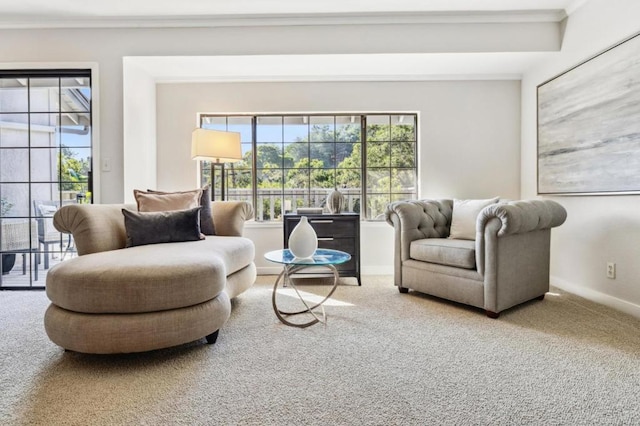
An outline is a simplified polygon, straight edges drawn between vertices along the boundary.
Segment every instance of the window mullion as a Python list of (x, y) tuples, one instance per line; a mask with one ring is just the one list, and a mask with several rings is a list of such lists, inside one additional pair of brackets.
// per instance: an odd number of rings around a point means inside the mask
[(367, 205), (367, 122), (366, 115), (362, 115), (361, 118), (361, 195), (360, 214), (365, 220), (369, 219), (366, 207)]
[(257, 116), (253, 115), (255, 116), (251, 116), (251, 133), (252, 153), (253, 151), (252, 160), (252, 174), (251, 172), (252, 180), (252, 201), (254, 208), (254, 210), (257, 214), (258, 198), (257, 168), (257, 153), (258, 155), (257, 146)]

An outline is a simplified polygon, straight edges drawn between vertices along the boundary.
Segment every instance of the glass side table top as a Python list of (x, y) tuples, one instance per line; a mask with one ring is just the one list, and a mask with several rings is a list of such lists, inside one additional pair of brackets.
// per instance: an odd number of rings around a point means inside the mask
[(264, 258), (270, 261), (287, 265), (337, 265), (347, 262), (351, 259), (351, 255), (341, 251), (329, 249), (317, 249), (311, 258), (296, 258), (289, 249), (269, 251), (264, 256)]

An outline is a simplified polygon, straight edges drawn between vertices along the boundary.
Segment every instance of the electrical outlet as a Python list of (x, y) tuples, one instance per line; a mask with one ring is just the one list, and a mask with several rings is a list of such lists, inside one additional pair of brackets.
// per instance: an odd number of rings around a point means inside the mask
[(608, 262), (607, 265), (607, 270), (606, 275), (607, 273), (607, 278), (614, 279), (615, 279), (616, 275), (616, 264), (613, 262)]

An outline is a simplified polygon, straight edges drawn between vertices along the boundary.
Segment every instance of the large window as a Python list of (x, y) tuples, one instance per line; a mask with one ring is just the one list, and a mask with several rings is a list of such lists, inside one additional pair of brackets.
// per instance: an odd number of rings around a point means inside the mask
[[(417, 192), (416, 149), (417, 145), (416, 114), (325, 114), (312, 115), (223, 115), (201, 114), (200, 119), (203, 128), (241, 133), (244, 160), (226, 166), (222, 177), (222, 169), (214, 168), (213, 185), (216, 198), (221, 196), (221, 180), (225, 179), (226, 199), (246, 200), (254, 204), (256, 219), (262, 221), (281, 220), (282, 214), (303, 207), (325, 207), (326, 197), (336, 187), (346, 196), (346, 210), (359, 213), (365, 220), (382, 220), (385, 207), (391, 201), (416, 198)], [(201, 170), (202, 184), (211, 183), (211, 165), (205, 161)]]
[(58, 232), (53, 226), (52, 215), (60, 206), (71, 203), (91, 202), (91, 169), (92, 147), (91, 70), (18, 70), (14, 71), (0, 71), (0, 251), (2, 259), (2, 274), (0, 278), (0, 288), (43, 288), (48, 269), (59, 261), (73, 257), (73, 244), (69, 237)]

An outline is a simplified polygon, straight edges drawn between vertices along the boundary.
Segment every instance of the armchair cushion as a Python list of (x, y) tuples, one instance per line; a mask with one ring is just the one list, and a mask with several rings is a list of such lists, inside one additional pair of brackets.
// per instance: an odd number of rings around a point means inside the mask
[(449, 238), (456, 239), (475, 240), (476, 236), (476, 223), (478, 215), (485, 207), (498, 202), (498, 197), (490, 199), (472, 200), (464, 200), (454, 199), (453, 204), (452, 217)]
[(410, 258), (421, 261), (466, 269), (475, 269), (476, 265), (475, 256), (475, 242), (470, 240), (457, 240), (442, 238), (429, 238), (412, 241), (410, 245)]

